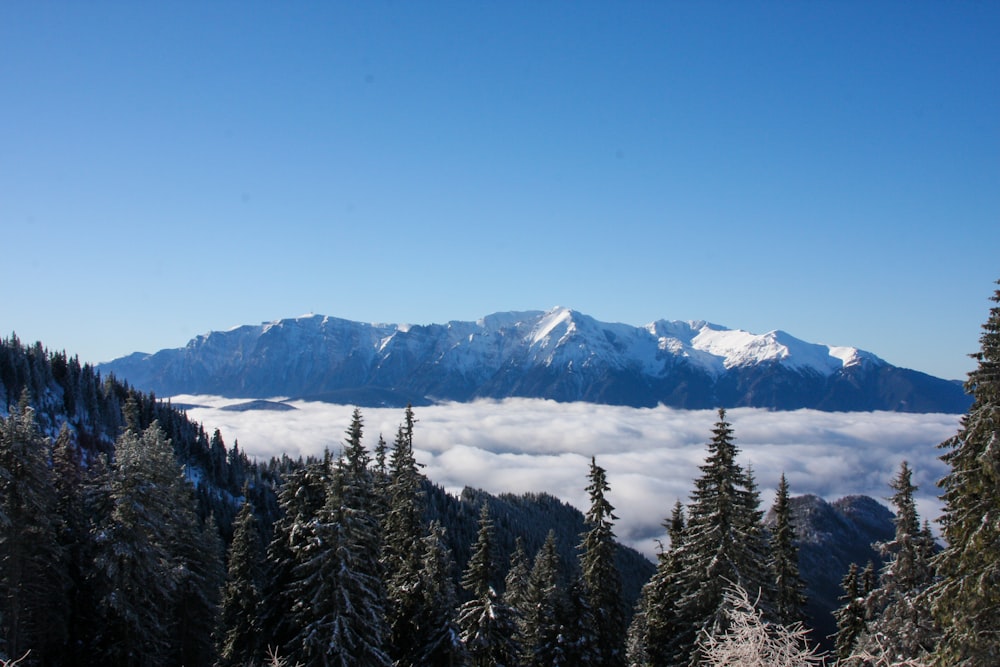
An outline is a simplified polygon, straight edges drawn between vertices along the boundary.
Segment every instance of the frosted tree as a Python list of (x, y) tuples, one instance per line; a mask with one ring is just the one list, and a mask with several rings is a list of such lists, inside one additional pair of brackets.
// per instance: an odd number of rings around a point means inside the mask
[(601, 653), (601, 664), (611, 667), (625, 664), (625, 643), (626, 627), (621, 578), (615, 563), (616, 542), (612, 524), (617, 517), (613, 514), (614, 508), (605, 496), (610, 489), (604, 469), (596, 464), (596, 460), (592, 456), (587, 489), (590, 501), (590, 507), (585, 517), (588, 530), (583, 534), (580, 548), (580, 567), (595, 621), (597, 640)]
[(699, 651), (702, 657), (698, 664), (707, 667), (805, 667), (824, 665), (824, 660), (806, 641), (808, 630), (797, 622), (790, 625), (769, 623), (762, 612), (750, 600), (746, 590), (739, 586), (731, 586), (724, 591), (726, 628), (713, 634), (703, 633), (699, 639)]
[(480, 513), (478, 535), (468, 564), (460, 584), (472, 598), (459, 607), (458, 620), (462, 638), (472, 667), (510, 667), (517, 664), (517, 650), (512, 638), (516, 629), (512, 611), (502, 601), (491, 583), (494, 574), (493, 535), (493, 524), (490, 517), (488, 504), (484, 503)]
[(951, 469), (940, 483), (943, 492), (944, 508), (941, 523), (946, 546), (933, 561), (940, 579), (930, 593), (934, 614), (944, 632), (933, 659), (940, 665), (975, 665), (1000, 664), (1000, 363), (1000, 289), (990, 299), (997, 305), (991, 308), (980, 339), (981, 350), (972, 357), (978, 361), (977, 368), (969, 374), (965, 389), (975, 398), (957, 434), (940, 445), (947, 451), (942, 457)]

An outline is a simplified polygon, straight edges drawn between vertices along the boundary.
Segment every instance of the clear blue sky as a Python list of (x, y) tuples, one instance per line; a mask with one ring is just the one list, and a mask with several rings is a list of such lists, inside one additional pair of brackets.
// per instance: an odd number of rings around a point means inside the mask
[(899, 365), (961, 380), (969, 370), (1000, 266), (1000, 2), (794, 2), (32, 2), (0, 2), (0, 335), (16, 334), (96, 363), (129, 353), (181, 346), (201, 332), (314, 312), (364, 321), (424, 323), (475, 319), (491, 312), (568, 306), (605, 321), (643, 324), (658, 319), (702, 319), (759, 333), (780, 328), (808, 341), (861, 347)]

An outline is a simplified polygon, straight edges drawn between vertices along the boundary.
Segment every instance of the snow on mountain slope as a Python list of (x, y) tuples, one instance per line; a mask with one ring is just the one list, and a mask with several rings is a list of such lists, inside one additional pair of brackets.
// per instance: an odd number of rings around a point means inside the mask
[(365, 324), (322, 315), (310, 315), (205, 334), (190, 341), (186, 347), (147, 355), (131, 355), (100, 366), (137, 386), (160, 394), (203, 393), (259, 398), (274, 396), (316, 396), (329, 400), (355, 402), (375, 400), (465, 400), (519, 396), (636, 405), (668, 404), (683, 407), (754, 405), (782, 408), (944, 410), (964, 410), (965, 394), (945, 381), (891, 366), (873, 354), (852, 348), (808, 343), (779, 330), (758, 334), (699, 321), (657, 321), (641, 327), (600, 321), (572, 309), (559, 307), (544, 311), (494, 313), (473, 322), (460, 321), (426, 325)]

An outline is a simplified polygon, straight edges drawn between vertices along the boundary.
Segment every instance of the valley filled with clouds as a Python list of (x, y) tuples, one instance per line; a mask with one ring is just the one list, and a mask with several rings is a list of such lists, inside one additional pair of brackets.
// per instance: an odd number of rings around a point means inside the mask
[[(618, 538), (652, 557), (665, 532), (661, 525), (677, 499), (686, 505), (718, 416), (715, 410), (690, 411), (661, 407), (647, 409), (530, 399), (508, 399), (416, 407), (415, 455), (428, 479), (454, 493), (469, 485), (494, 493), (547, 492), (585, 511), (589, 504), (585, 488), (590, 457), (607, 470), (610, 502), (616, 507)], [(830, 500), (853, 494), (867, 494), (887, 504), (888, 484), (904, 459), (913, 467), (920, 517), (935, 520), (941, 511), (936, 481), (946, 473), (937, 445), (957, 432), (961, 415), (882, 412), (833, 413), (808, 410), (785, 412), (739, 407), (726, 412), (740, 450), (740, 465), (753, 467), (765, 510), (770, 506), (781, 472), (786, 473), (792, 495), (814, 494)], [(354, 406), (298, 401), (289, 403), (295, 410), (224, 410), (247, 400), (185, 395), (172, 397), (174, 405), (185, 405), (189, 417), (203, 424), (208, 433), (219, 428), (228, 447), (237, 441), (241, 450), (254, 457), (321, 455), (326, 448), (339, 454)], [(365, 445), (373, 451), (380, 433), (390, 445), (404, 416), (401, 408), (364, 408)]]

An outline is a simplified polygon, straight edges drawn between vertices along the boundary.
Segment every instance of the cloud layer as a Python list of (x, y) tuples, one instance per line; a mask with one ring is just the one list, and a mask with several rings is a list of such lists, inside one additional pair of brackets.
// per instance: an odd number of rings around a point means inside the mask
[[(493, 492), (548, 492), (583, 510), (587, 509), (586, 477), (591, 456), (607, 470), (611, 503), (616, 506), (618, 538), (651, 556), (664, 532), (661, 525), (677, 499), (686, 504), (718, 415), (714, 410), (690, 411), (661, 407), (648, 409), (528, 399), (509, 399), (416, 408), (415, 456), (432, 482), (456, 492), (466, 485)], [(881, 500), (891, 494), (888, 484), (904, 459), (913, 468), (921, 517), (933, 520), (941, 513), (935, 483), (946, 471), (936, 445), (956, 433), (960, 416), (947, 414), (861, 413), (831, 413), (808, 410), (784, 412), (742, 408), (726, 412), (734, 429), (742, 465), (753, 467), (765, 508), (771, 504), (780, 474), (785, 472), (793, 495), (812, 493), (830, 500), (853, 494), (866, 494)], [(294, 402), (295, 411), (224, 411), (219, 408), (243, 401), (205, 396), (176, 396), (172, 402), (202, 406), (188, 409), (189, 417), (202, 423), (209, 432), (219, 427), (228, 446), (236, 440), (247, 455), (266, 458), (286, 454), (293, 457), (321, 454), (325, 448), (340, 451), (354, 407), (311, 402)], [(363, 408), (366, 445), (372, 450), (380, 433), (390, 444), (404, 415), (401, 409)]]

